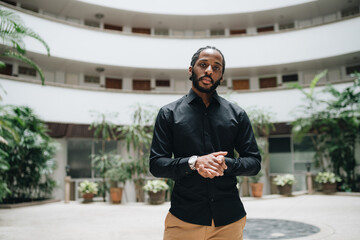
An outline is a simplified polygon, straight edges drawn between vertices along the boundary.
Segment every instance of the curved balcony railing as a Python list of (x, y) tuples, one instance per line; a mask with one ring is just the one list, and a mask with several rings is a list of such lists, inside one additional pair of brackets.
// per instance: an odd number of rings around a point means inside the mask
[[(37, 83), (33, 83), (11, 80), (0, 77), (0, 83), (7, 93), (3, 98), (3, 104), (24, 105), (32, 107), (35, 111), (44, 121), (51, 122), (82, 124), (90, 124), (93, 119), (91, 116), (91, 111), (95, 111), (103, 113), (108, 113), (121, 112), (117, 124), (131, 124), (130, 116), (135, 103), (144, 104), (149, 104), (160, 107), (181, 97), (185, 93), (164, 93), (160, 94), (150, 93), (126, 93), (117, 91), (97, 90), (85, 90), (81, 88), (73, 88), (53, 86), (48, 85), (44, 87)], [(287, 122), (295, 119), (294, 112), (296, 107), (302, 104), (304, 98), (301, 92), (296, 89), (279, 89), (270, 91), (259, 91), (225, 94), (232, 101), (238, 102), (245, 110), (255, 106), (269, 111), (275, 113), (274, 118), (274, 122)], [(335, 84), (334, 87), (339, 90), (351, 85), (352, 82)], [(325, 86), (317, 87), (317, 91), (321, 91)]]
[[(60, 58), (105, 65), (128, 67), (156, 69), (183, 69), (188, 67), (190, 56), (200, 47), (207, 45), (213, 45), (222, 50), (226, 58), (228, 68), (239, 68), (256, 67), (299, 62), (332, 57), (360, 51), (360, 35), (356, 29), (360, 29), (360, 17), (350, 18), (350, 19), (300, 30), (253, 36), (203, 39), (183, 39), (154, 37), (127, 35), (100, 31), (68, 25), (19, 12), (26, 24), (40, 34), (50, 46), (52, 56)], [(41, 44), (29, 38), (26, 42), (27, 49), (37, 53), (46, 54)]]
[(244, 1), (232, 0), (225, 0), (220, 2), (216, 0), (199, 1), (185, 0), (180, 1), (156, 0), (151, 1), (151, 4), (145, 0), (120, 1), (106, 0), (74, 0), (76, 1), (83, 2), (94, 5), (137, 12), (157, 14), (176, 15), (214, 15), (225, 14), (248, 13), (282, 8), (312, 2), (315, 0), (291, 0), (293, 1), (283, 0), (272, 1), (264, 0), (248, 0)]

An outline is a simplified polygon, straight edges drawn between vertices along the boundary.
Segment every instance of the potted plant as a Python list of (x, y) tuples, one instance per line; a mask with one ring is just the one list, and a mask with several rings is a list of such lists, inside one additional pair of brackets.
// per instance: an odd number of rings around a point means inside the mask
[(263, 172), (261, 171), (260, 170), (258, 174), (254, 176), (250, 176), (250, 184), (253, 198), (254, 197), (262, 197), (263, 185), (263, 183), (259, 182), (261, 177), (263, 176)]
[(118, 115), (113, 113), (108, 114), (100, 113), (95, 112), (96, 120), (89, 125), (89, 130), (94, 130), (94, 139), (101, 141), (101, 149), (96, 153), (91, 155), (92, 162), (92, 166), (96, 172), (103, 180), (101, 183), (100, 188), (104, 202), (106, 201), (105, 196), (108, 189), (106, 182), (105, 175), (107, 171), (113, 167), (114, 163), (116, 163), (118, 156), (115, 151), (110, 152), (106, 151), (106, 146), (107, 142), (111, 141), (117, 141), (116, 129), (116, 125), (110, 120)]
[(164, 180), (150, 180), (149, 179), (143, 188), (149, 195), (149, 200), (150, 204), (161, 204), (165, 202), (165, 192), (169, 187)]
[[(119, 162), (118, 164), (111, 169), (107, 171), (105, 175), (106, 177), (110, 182), (110, 194), (112, 203), (116, 203), (117, 204), (121, 203), (122, 197), (123, 187), (125, 184), (127, 180), (131, 179), (131, 171), (126, 163)], [(120, 183), (122, 187), (118, 187)]]
[(292, 192), (292, 186), (295, 181), (294, 176), (295, 175), (290, 174), (286, 174), (284, 175), (278, 175), (273, 179), (273, 183), (277, 186), (280, 194), (283, 195), (287, 196), (291, 196)]
[(90, 182), (86, 180), (82, 182), (81, 181), (79, 188), (79, 190), (82, 194), (82, 196), (84, 200), (83, 202), (85, 203), (92, 202), (93, 200), (94, 195), (96, 195), (98, 191), (98, 184), (94, 182)]
[(321, 184), (323, 193), (328, 194), (334, 193), (336, 192), (337, 182), (341, 182), (341, 178), (335, 175), (334, 173), (330, 172), (319, 172), (315, 178), (315, 181), (320, 184)]

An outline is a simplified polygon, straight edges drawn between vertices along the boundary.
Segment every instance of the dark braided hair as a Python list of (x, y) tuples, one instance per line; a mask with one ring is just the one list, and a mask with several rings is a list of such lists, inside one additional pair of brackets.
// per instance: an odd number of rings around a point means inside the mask
[(194, 66), (196, 62), (199, 58), (200, 53), (206, 49), (212, 49), (218, 51), (221, 55), (223, 60), (222, 63), (223, 67), (222, 70), (222, 74), (224, 74), (225, 70), (225, 60), (224, 56), (220, 50), (215, 47), (211, 46), (205, 46), (207, 47), (203, 47), (197, 50), (197, 52), (192, 56), (191, 63), (191, 67), (195, 67)]

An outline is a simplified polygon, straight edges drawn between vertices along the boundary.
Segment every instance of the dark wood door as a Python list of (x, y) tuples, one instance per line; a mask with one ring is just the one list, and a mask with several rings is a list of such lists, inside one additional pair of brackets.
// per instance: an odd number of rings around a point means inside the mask
[(122, 79), (108, 78), (106, 78), (106, 88), (118, 89), (122, 89)]
[(151, 91), (151, 87), (150, 80), (133, 80), (133, 90)]
[(260, 88), (268, 88), (277, 87), (277, 78), (275, 77), (271, 77), (269, 78), (260, 78)]
[(247, 79), (242, 79), (240, 80), (233, 80), (232, 82), (233, 90), (243, 90), (250, 89), (249, 82), (249, 80)]
[(150, 35), (151, 33), (151, 29), (149, 28), (132, 28), (132, 31), (133, 33), (146, 34)]

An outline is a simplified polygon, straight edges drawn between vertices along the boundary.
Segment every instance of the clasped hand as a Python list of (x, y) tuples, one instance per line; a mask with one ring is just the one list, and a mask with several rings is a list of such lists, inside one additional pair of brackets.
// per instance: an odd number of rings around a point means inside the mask
[(224, 151), (219, 151), (221, 152), (215, 152), (207, 155), (201, 156), (198, 157), (195, 166), (198, 172), (202, 177), (207, 178), (211, 178), (211, 179), (217, 176), (223, 176), (224, 172), (227, 168), (227, 166), (225, 162), (225, 157), (228, 153)]

